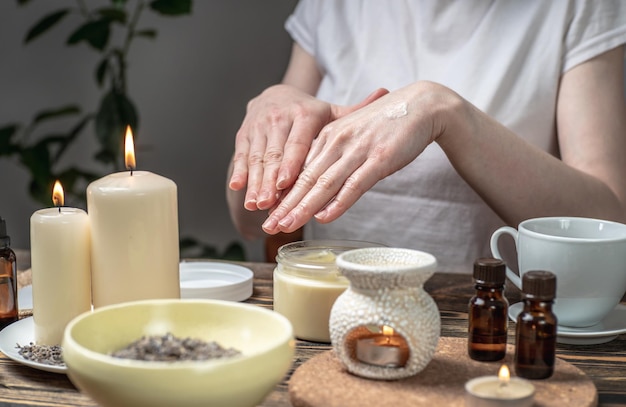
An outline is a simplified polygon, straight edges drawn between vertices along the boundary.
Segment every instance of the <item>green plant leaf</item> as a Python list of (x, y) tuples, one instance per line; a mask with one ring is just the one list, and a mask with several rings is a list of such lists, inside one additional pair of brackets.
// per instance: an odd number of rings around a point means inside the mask
[(71, 34), (67, 41), (67, 45), (74, 45), (83, 41), (85, 41), (95, 49), (101, 51), (106, 47), (110, 34), (110, 28), (111, 20), (107, 18), (97, 20), (88, 22), (82, 25)]
[(127, 19), (127, 15), (124, 9), (114, 8), (103, 8), (96, 11), (103, 19), (109, 19), (107, 20), (118, 22), (125, 25)]
[(69, 13), (70, 9), (62, 9), (48, 15), (44, 17), (40, 20), (28, 31), (26, 36), (23, 43), (27, 43), (38, 37), (47, 31), (59, 22), (64, 17)]
[(97, 66), (95, 75), (96, 81), (99, 87), (101, 87), (104, 83), (105, 78), (108, 68), (108, 58), (104, 57), (102, 60)]
[(192, 4), (192, 0), (153, 0), (150, 4), (150, 8), (155, 11), (163, 15), (173, 16), (187, 14), (191, 13)]
[(49, 119), (59, 118), (60, 117), (78, 114), (81, 112), (80, 107), (76, 105), (67, 105), (62, 107), (53, 109), (45, 110), (37, 114), (33, 120), (33, 125)]
[(118, 157), (114, 154), (107, 150), (101, 150), (94, 154), (94, 158), (95, 160), (104, 164), (115, 164), (115, 161), (116, 163)]
[(222, 254), (213, 246), (204, 243), (192, 237), (181, 237), (179, 241), (179, 247), (181, 258), (201, 258), (220, 259), (236, 261), (246, 261), (245, 251), (242, 245), (238, 242), (234, 242), (229, 245)]
[(33, 179), (39, 183), (45, 182), (48, 180), (51, 173), (51, 162), (48, 147), (46, 143), (39, 143), (34, 146), (27, 148), (23, 148), (20, 160), (23, 165), (30, 170)]
[(37, 144), (38, 145), (45, 147), (49, 152), (54, 146), (52, 145), (61, 143), (65, 140), (66, 136), (67, 135), (55, 133), (54, 134), (48, 135), (41, 138), (40, 139)]
[(229, 245), (226, 249), (221, 258), (227, 260), (240, 261), (244, 261), (246, 258), (245, 251), (242, 245), (238, 242), (234, 242)]
[(18, 124), (9, 124), (4, 127), (0, 128), (0, 156), (4, 155), (8, 156), (12, 154), (17, 150), (19, 150), (19, 146), (13, 144), (12, 139), (15, 135), (20, 127)]
[(51, 206), (52, 200), (52, 185), (47, 182), (32, 178), (29, 187), (29, 192), (32, 198), (36, 201), (47, 207)]
[(124, 94), (110, 90), (103, 98), (95, 119), (96, 135), (101, 147), (102, 158), (108, 159), (107, 154), (111, 154), (116, 157), (122, 158), (121, 150), (126, 126), (129, 125), (135, 130), (138, 124), (138, 115), (135, 107), (132, 101)]
[(57, 162), (71, 144), (78, 136), (82, 131), (86, 125), (94, 116), (90, 114), (87, 115), (74, 126), (66, 136), (60, 141), (60, 145), (53, 159), (54, 162)]
[(111, 4), (112, 4), (116, 7), (122, 7), (126, 4), (127, 0), (111, 0)]
[(215, 247), (207, 246), (202, 246), (202, 249), (198, 256), (200, 258), (216, 259), (220, 257), (218, 252), (216, 248)]
[(136, 31), (132, 34), (136, 37), (142, 37), (151, 39), (155, 39), (157, 36), (157, 31), (154, 29), (146, 29), (142, 30)]
[(197, 240), (191, 237), (181, 237), (179, 241), (179, 251), (183, 251), (196, 247), (198, 244)]

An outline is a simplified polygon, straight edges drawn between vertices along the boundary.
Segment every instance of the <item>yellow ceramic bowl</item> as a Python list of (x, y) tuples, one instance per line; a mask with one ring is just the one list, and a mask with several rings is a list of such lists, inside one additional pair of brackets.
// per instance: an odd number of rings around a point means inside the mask
[[(275, 312), (253, 305), (215, 300), (145, 300), (103, 307), (75, 318), (66, 328), (62, 345), (69, 379), (103, 407), (127, 407), (252, 406), (258, 405), (283, 377), (291, 365), (294, 349), (292, 327), (286, 318)], [(126, 346), (144, 335), (162, 335), (168, 332), (179, 337), (191, 337), (217, 342), (224, 347), (232, 347), (241, 351), (242, 355), (221, 360), (173, 362), (154, 362), (115, 358), (107, 354)]]

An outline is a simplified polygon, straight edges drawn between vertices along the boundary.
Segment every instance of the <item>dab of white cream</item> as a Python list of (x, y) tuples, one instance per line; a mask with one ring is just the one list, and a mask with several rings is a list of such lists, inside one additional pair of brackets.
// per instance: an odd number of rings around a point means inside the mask
[(390, 107), (389, 107), (387, 111), (386, 112), (386, 116), (389, 118), (394, 119), (402, 117), (407, 115), (408, 113), (407, 108), (407, 104), (406, 102), (402, 102)]

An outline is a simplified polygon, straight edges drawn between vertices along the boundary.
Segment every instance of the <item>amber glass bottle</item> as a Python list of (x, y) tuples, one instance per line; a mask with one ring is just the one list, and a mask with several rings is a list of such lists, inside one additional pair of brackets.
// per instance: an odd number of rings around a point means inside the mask
[(468, 335), (468, 354), (472, 359), (482, 361), (495, 361), (503, 359), (506, 354), (508, 321), (507, 317), (508, 309), (508, 302), (504, 295), (505, 272), (506, 268), (503, 261), (490, 258), (480, 258), (474, 264), (473, 276), (475, 281), (476, 294), (470, 299), (468, 315), (469, 322)]
[(548, 271), (528, 271), (523, 275), (522, 286), (524, 308), (517, 318), (516, 335), (515, 370), (517, 375), (529, 379), (544, 379), (550, 377), (554, 370), (557, 330), (557, 319), (552, 310), (553, 303), (556, 292), (556, 276)]
[(15, 254), (10, 247), (10, 239), (6, 232), (6, 223), (4, 219), (0, 218), (0, 330), (18, 319), (16, 260)]

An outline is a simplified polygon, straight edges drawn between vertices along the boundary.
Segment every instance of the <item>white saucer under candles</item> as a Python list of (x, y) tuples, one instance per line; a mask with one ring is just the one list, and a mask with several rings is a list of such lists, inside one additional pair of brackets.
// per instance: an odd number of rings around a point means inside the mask
[(64, 207), (64, 192), (58, 180), (54, 186), (52, 199), (56, 207), (38, 210), (31, 216), (30, 223), (31, 258), (33, 301), (33, 315), (35, 342), (44, 345), (60, 345), (64, 330), (68, 322), (76, 316), (91, 309), (90, 231), (88, 214), (79, 208)]
[(177, 204), (177, 185), (169, 179), (147, 171), (135, 171), (135, 157), (131, 131), (129, 126), (126, 132), (126, 143), (125, 160), (128, 171), (111, 174), (93, 182), (87, 187), (87, 205), (92, 227), (92, 258), (93, 302), (95, 308), (133, 300), (167, 298), (180, 298), (178, 213)]
[(534, 401), (535, 387), (528, 380), (517, 377), (510, 377), (510, 371), (507, 365), (505, 364), (501, 366), (498, 376), (486, 376), (480, 377), (470, 380), (465, 384), (466, 396), (466, 406), (471, 407), (528, 407), (532, 406)]

